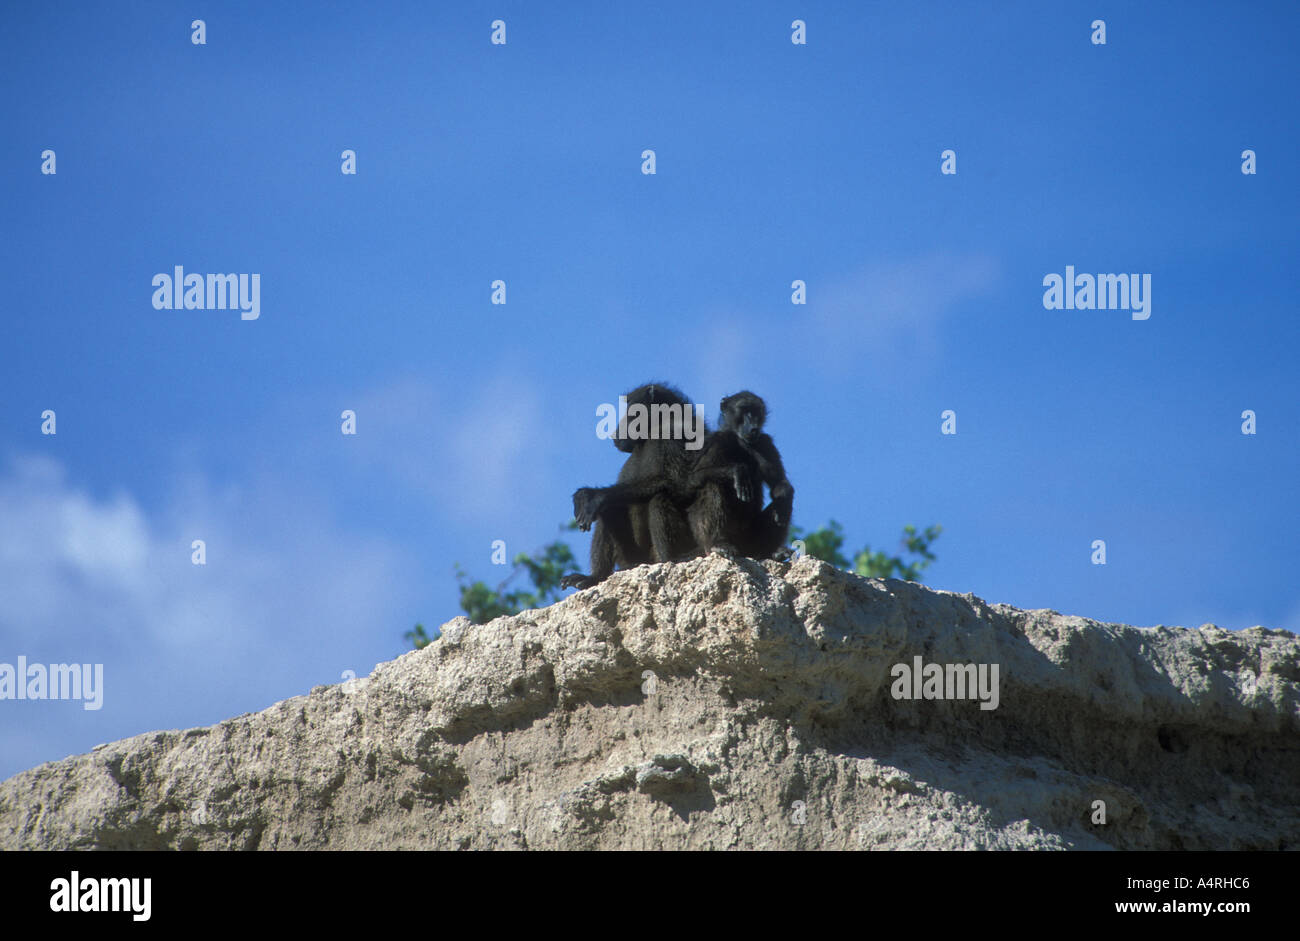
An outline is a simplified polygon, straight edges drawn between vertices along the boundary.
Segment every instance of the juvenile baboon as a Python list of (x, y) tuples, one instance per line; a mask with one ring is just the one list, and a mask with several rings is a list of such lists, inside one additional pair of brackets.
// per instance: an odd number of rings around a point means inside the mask
[[(693, 494), (687, 513), (694, 541), (703, 552), (716, 550), (762, 559), (787, 556), (785, 547), (792, 515), (794, 489), (786, 475), (779, 452), (770, 436), (763, 432), (767, 409), (762, 398), (752, 392), (744, 391), (723, 398), (718, 429), (708, 436), (688, 485)], [(769, 487), (771, 502), (764, 508), (762, 503), (764, 483)]]

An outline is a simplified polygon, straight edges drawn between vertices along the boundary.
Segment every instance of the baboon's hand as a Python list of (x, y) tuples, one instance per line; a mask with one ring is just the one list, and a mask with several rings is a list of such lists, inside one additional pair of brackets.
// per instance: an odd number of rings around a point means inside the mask
[(749, 474), (745, 472), (744, 468), (738, 466), (733, 469), (733, 478), (734, 486), (737, 498), (743, 503), (749, 503), (754, 497), (750, 481)]
[(581, 531), (588, 531), (596, 519), (601, 509), (601, 498), (593, 488), (579, 488), (573, 494), (574, 516)]

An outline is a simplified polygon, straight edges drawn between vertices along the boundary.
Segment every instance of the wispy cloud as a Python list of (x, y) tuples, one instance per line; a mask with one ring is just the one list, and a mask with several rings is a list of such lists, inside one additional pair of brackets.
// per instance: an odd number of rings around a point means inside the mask
[(505, 369), (486, 381), (461, 390), (440, 393), (429, 379), (406, 377), (370, 391), (360, 397), (355, 455), (368, 469), (383, 473), (404, 487), (424, 497), (451, 521), (489, 523), (514, 517), (521, 506), (538, 501), (543, 486), (536, 458), (548, 445), (541, 387), (521, 373)]
[[(937, 362), (943, 325), (967, 303), (988, 294), (999, 280), (999, 265), (988, 255), (943, 253), (903, 259), (871, 262), (820, 289), (821, 298), (814, 293), (809, 300), (810, 318), (828, 365), (844, 367), (869, 362), (877, 368), (899, 363)], [(819, 291), (815, 284), (809, 292)]]
[[(374, 662), (391, 657), (414, 606), (409, 594), (417, 580), (404, 554), (381, 538), (346, 531), (331, 521), (328, 504), (267, 481), (240, 489), (216, 490), (195, 473), (158, 505), (146, 505), (124, 492), (101, 498), (72, 483), (62, 465), (46, 457), (21, 457), (0, 474), (0, 661), (12, 663), (19, 654), (48, 662), (104, 662), (106, 699), (102, 713), (62, 708), (65, 704), (0, 702), (0, 775), (114, 737), (205, 721), (265, 705), (336, 678), (347, 667), (364, 674)], [(19, 729), (33, 721), (34, 708), (49, 731), (37, 743)], [(207, 565), (191, 564), (191, 541), (206, 541)]]
[(769, 318), (760, 325), (752, 315), (730, 308), (716, 309), (697, 319), (704, 324), (682, 371), (692, 387), (716, 392), (708, 402), (762, 380), (766, 388), (775, 380), (807, 382), (810, 367), (820, 374), (830, 373), (839, 382), (868, 368), (873, 374), (890, 377), (915, 372), (919, 364), (941, 362), (944, 329), (969, 304), (991, 294), (1000, 279), (1000, 265), (994, 257), (979, 253), (937, 253), (911, 257), (876, 260), (848, 270), (838, 277), (814, 279), (808, 283), (808, 306), (782, 306), (780, 319)]

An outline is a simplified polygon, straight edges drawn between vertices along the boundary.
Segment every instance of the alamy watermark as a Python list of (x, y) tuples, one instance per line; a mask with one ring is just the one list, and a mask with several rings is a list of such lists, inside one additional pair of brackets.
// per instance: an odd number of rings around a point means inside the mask
[(686, 450), (694, 451), (702, 448), (706, 432), (704, 410), (700, 405), (662, 403), (649, 405), (637, 402), (629, 406), (625, 395), (620, 395), (617, 406), (611, 403), (603, 403), (597, 407), (596, 414), (599, 419), (596, 428), (597, 436), (602, 439), (661, 440), (684, 438)]
[(84, 700), (83, 709), (93, 711), (102, 709), (103, 691), (103, 664), (28, 664), (26, 656), (19, 656), (16, 664), (0, 663), (0, 700), (42, 700), (49, 699)]
[(57, 878), (51, 881), (50, 910), (56, 912), (130, 912), (135, 922), (149, 921), (151, 914), (151, 878), (81, 878), (78, 870), (72, 870), (69, 878)]
[(171, 274), (157, 273), (150, 282), (155, 289), (151, 303), (156, 310), (187, 309), (212, 310), (240, 309), (242, 320), (256, 320), (260, 315), (260, 273), (212, 274), (184, 273), (183, 266), (177, 265)]
[(1147, 320), (1151, 313), (1151, 274), (1098, 274), (1080, 273), (1076, 275), (1074, 266), (1067, 265), (1064, 276), (1052, 272), (1044, 276), (1042, 283), (1046, 290), (1043, 296), (1043, 307), (1049, 310), (1132, 310), (1132, 320)]
[(894, 699), (933, 700), (979, 699), (981, 710), (995, 710), (999, 703), (999, 664), (924, 664), (920, 655), (914, 657), (912, 664), (898, 663), (891, 668), (891, 694)]

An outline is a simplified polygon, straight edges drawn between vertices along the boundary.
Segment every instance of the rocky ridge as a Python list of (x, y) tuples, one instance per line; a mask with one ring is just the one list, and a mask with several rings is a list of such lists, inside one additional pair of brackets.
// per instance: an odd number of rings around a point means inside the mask
[[(147, 733), (31, 769), (0, 783), (0, 848), (407, 849), (1279, 849), (1300, 847), (1300, 640), (1286, 631), (1130, 627), (1000, 604), (895, 580), (864, 580), (812, 559), (780, 563), (710, 557), (685, 563), (638, 567), (553, 605), (477, 626), (457, 617), (432, 646), (378, 665), (370, 677), (322, 688), (207, 728)], [(997, 708), (981, 709), (979, 699), (895, 699), (899, 672), (926, 664), (997, 665)]]

